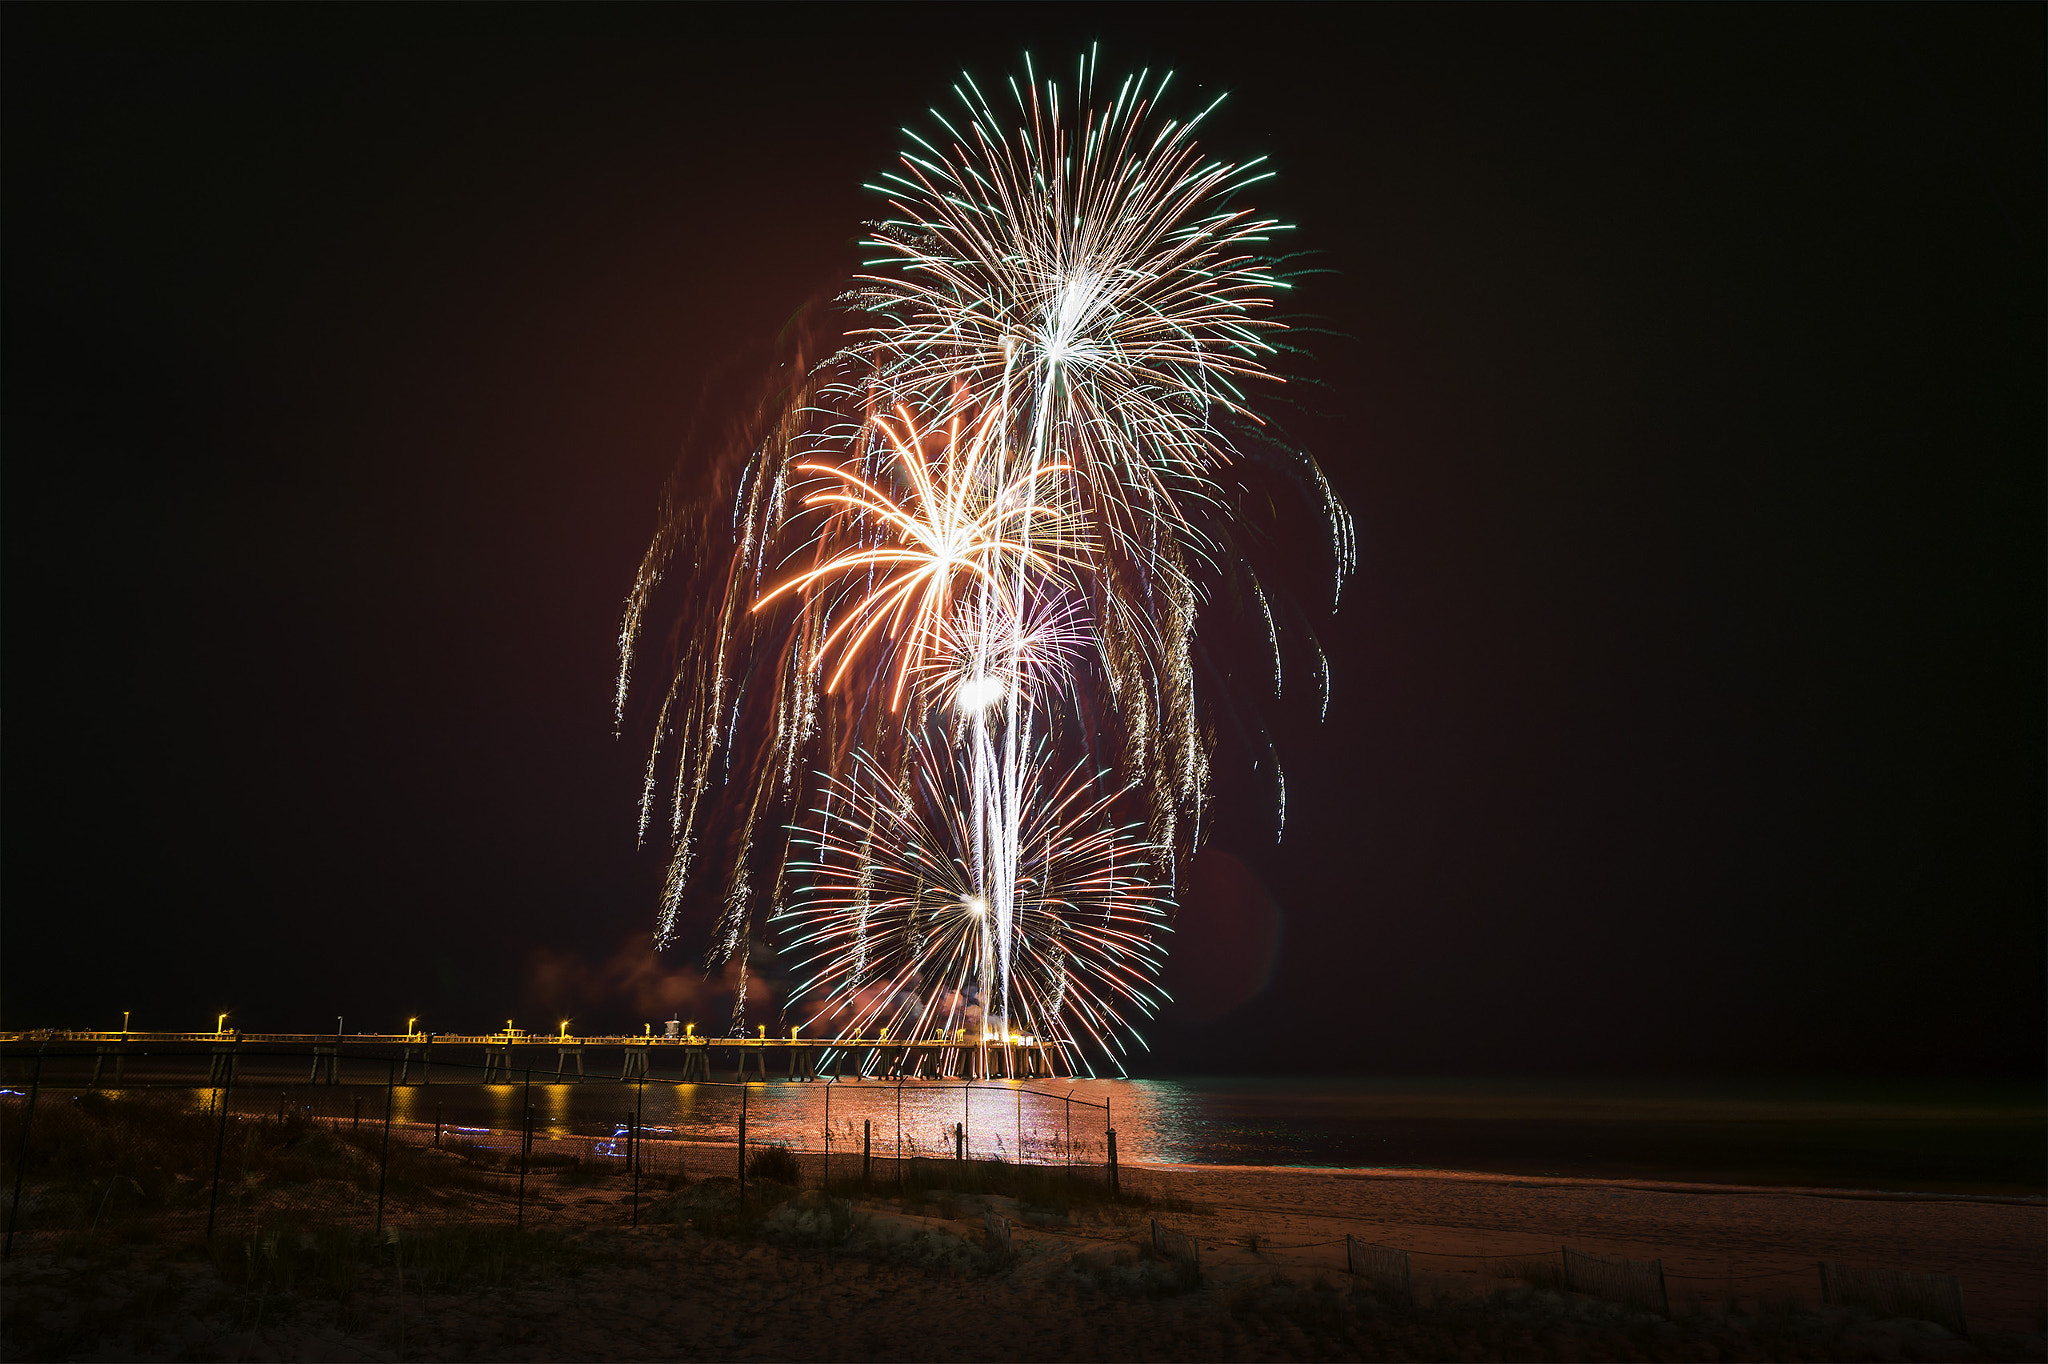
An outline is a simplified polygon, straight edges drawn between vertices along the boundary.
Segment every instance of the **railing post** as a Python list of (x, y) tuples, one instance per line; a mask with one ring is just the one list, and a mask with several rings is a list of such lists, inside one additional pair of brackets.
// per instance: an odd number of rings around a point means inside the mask
[(1112, 1127), (1107, 1132), (1107, 1150), (1108, 1160), (1107, 1169), (1109, 1189), (1112, 1197), (1120, 1197), (1120, 1190), (1117, 1155), (1116, 1134)]
[(831, 1130), (830, 1106), (832, 1087), (837, 1078), (836, 1074), (826, 1081), (824, 1104), (824, 1170), (821, 1188), (829, 1189), (830, 1183)]
[(44, 1052), (48, 1045), (45, 1041), (38, 1049), (24, 1121), (24, 1127), (17, 1159), (17, 1175), (13, 1192), (4, 1248), (0, 1248), (0, 1261), (11, 1257), (11, 1249), (21, 1201), (28, 1146), (39, 1088), (40, 1072)]
[(530, 1063), (526, 1072), (522, 1101), (520, 1155), (516, 1227), (523, 1231), (523, 1206), (532, 1131), (532, 1108), (530, 1102), (531, 1068)]
[(380, 1159), (376, 1234), (381, 1235), (387, 1179), (391, 1119), (396, 1076), (396, 1061), (388, 1062), (386, 1107), (384, 1117)]
[(871, 1165), (871, 1119), (863, 1119), (862, 1182), (864, 1187), (872, 1184)]
[(746, 1137), (747, 1115), (747, 1088), (742, 1084), (742, 1103), (738, 1127), (738, 1173), (739, 1207), (744, 1212), (746, 1193)]
[[(218, 1196), (218, 1187), (224, 1149), (228, 1104), (234, 1076), (236, 1057), (235, 1050), (230, 1050), (222, 1077), (223, 1083), (219, 1095), (220, 1115), (217, 1133), (216, 1156), (212, 1178), (206, 1236), (209, 1242), (214, 1230)], [(236, 1034), (238, 1048), (239, 1029)]]
[(641, 1150), (640, 1146), (641, 1126), (641, 1117), (644, 1106), (644, 1090), (645, 1082), (644, 1077), (636, 1087), (636, 1101), (629, 1147), (629, 1159), (632, 1167), (633, 1189), (632, 1225), (637, 1228), (640, 1181)]

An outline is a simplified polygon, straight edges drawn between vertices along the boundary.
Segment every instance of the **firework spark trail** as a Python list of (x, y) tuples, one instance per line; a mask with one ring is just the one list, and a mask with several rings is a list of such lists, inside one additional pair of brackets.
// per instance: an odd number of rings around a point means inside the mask
[[(1260, 481), (1278, 474), (1326, 518), (1339, 585), (1356, 561), (1350, 518), (1312, 458), (1262, 440), (1246, 387), (1267, 374), (1280, 280), (1264, 246), (1281, 225), (1237, 203), (1268, 171), (1205, 158), (1192, 136), (1216, 105), (1181, 123), (1157, 112), (1172, 77), (1133, 76), (1097, 103), (1093, 57), (1082, 59), (1071, 95), (1028, 72), (1007, 121), (968, 76), (955, 89), (962, 112), (921, 136), (880, 185), (891, 205), (847, 301), (868, 315), (820, 365), (793, 356), (795, 383), (759, 417), (738, 479), (690, 498), (674, 482), (624, 615), (615, 713), (620, 723), (658, 588), (684, 596), (686, 616), (669, 638), (664, 699), (650, 751), (641, 814), (645, 834), (663, 770), (672, 771), (671, 858), (656, 939), (672, 940), (699, 860), (726, 870), (709, 961), (746, 957), (758, 905), (779, 903), (785, 875), (806, 870), (760, 840), (857, 768), (906, 782), (934, 716), (955, 736), (963, 863), (986, 906), (981, 1005), (1010, 1010), (1013, 949), (1027, 957), (1035, 912), (1020, 897), (1044, 751), (1075, 748), (1112, 759), (1147, 810), (1145, 844), (1166, 885), (1202, 837), (1214, 738), (1196, 695), (1197, 623), (1218, 584), (1229, 601), (1255, 601), (1280, 691), (1282, 628), (1235, 538)], [(867, 963), (883, 941), (866, 891), (851, 899)], [(1321, 707), (1329, 704), (1328, 663), (1309, 632)], [(738, 831), (699, 849), (711, 811)], [(872, 828), (848, 846), (881, 848)]]

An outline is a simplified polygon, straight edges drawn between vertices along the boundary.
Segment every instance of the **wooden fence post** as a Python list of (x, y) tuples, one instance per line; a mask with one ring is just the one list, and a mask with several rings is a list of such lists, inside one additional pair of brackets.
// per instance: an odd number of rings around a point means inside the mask
[[(235, 1055), (232, 1050), (228, 1055), (225, 1068), (221, 1076), (223, 1082), (220, 1092), (220, 1117), (217, 1136), (216, 1157), (213, 1173), (208, 1215), (206, 1236), (209, 1241), (213, 1233), (217, 1206), (218, 1188), (224, 1147), (228, 1105), (235, 1072)], [(236, 1034), (238, 1044), (239, 1029)]]
[(380, 1156), (379, 1183), (375, 1234), (381, 1235), (387, 1179), (391, 1118), (396, 1076), (396, 1062), (390, 1062), (387, 1081), (387, 1096)]

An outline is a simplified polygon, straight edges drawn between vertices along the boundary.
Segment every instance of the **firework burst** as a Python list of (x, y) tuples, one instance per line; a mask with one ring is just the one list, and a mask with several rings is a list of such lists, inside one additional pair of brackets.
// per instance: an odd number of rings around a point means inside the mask
[(913, 742), (911, 763), (900, 778), (861, 752), (845, 775), (819, 774), (820, 805), (797, 831), (799, 889), (777, 922), (800, 981), (789, 1006), (834, 1035), (915, 1039), (1026, 1036), (1051, 1042), (1080, 1061), (1118, 1061), (1131, 1025), (1153, 1014), (1164, 997), (1157, 987), (1170, 892), (1151, 877), (1152, 859), (1138, 829), (1118, 822), (1113, 809), (1122, 791), (1082, 765), (1053, 776), (1042, 748), (1028, 763), (1028, 800), (1012, 890), (1017, 912), (1011, 927), (1012, 993), (1006, 1014), (996, 1004), (1001, 947), (985, 874), (975, 870), (973, 775), (964, 757), (924, 735)]
[[(1272, 484), (1289, 483), (1328, 522), (1338, 582), (1351, 568), (1350, 520), (1312, 459), (1261, 438), (1249, 395), (1274, 351), (1273, 301), (1285, 286), (1264, 248), (1279, 225), (1240, 203), (1263, 169), (1206, 158), (1193, 137), (1214, 106), (1181, 123), (1158, 110), (1171, 78), (1131, 77), (1098, 100), (1092, 57), (1068, 90), (1026, 74), (1007, 119), (969, 78), (880, 186), (890, 205), (848, 301), (860, 314), (821, 363), (794, 357), (799, 382), (762, 413), (737, 478), (703, 495), (672, 486), (620, 631), (619, 723), (659, 586), (669, 579), (686, 603), (660, 664), (667, 680), (648, 763), (640, 826), (647, 835), (668, 772), (670, 864), (656, 939), (674, 937), (712, 808), (724, 886), (708, 960), (745, 959), (758, 913), (803, 935), (807, 996), (837, 999), (841, 938), (906, 970), (941, 940), (918, 895), (848, 936), (824, 921), (871, 901), (816, 889), (844, 885), (845, 850), (880, 847), (904, 806), (855, 791), (944, 791), (959, 804), (922, 825), (931, 886), (956, 868), (955, 906), (984, 906), (976, 1003), (992, 1017), (1050, 1017), (1041, 934), (1069, 935), (1032, 866), (1048, 799), (1071, 809), (1074, 773), (1113, 763), (1116, 791), (1082, 804), (1124, 852), (1143, 855), (1151, 904), (1202, 835), (1215, 728), (1196, 692), (1206, 667), (1196, 625), (1217, 598), (1262, 627), (1280, 691), (1283, 623), (1236, 538), (1249, 506), (1278, 507)], [(1138, 995), (1104, 984), (1080, 989), (1066, 966), (1057, 998), (1087, 999), (1085, 1034), (1103, 1041)], [(793, 859), (785, 832), (806, 809), (829, 821), (810, 860)], [(1143, 805), (1142, 837), (1111, 816), (1127, 800)], [(1074, 764), (1064, 784), (1043, 781), (1052, 752)], [(928, 747), (934, 724), (953, 738), (944, 756)], [(786, 888), (805, 906), (798, 920), (780, 911)], [(1120, 921), (1134, 932), (1157, 917), (1133, 911)], [(1091, 971), (1124, 961), (1106, 949)]]

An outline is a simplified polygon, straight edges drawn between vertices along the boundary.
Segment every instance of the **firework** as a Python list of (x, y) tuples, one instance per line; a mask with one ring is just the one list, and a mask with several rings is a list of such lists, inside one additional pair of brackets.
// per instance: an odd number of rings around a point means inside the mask
[[(707, 807), (731, 818), (718, 843), (726, 883), (709, 960), (744, 959), (762, 906), (776, 923), (785, 888), (804, 898), (804, 942), (838, 943), (821, 916), (860, 902), (815, 891), (838, 874), (827, 850), (887, 844), (885, 807), (844, 784), (904, 792), (908, 772), (943, 773), (953, 809), (930, 817), (925, 844), (958, 869), (958, 906), (980, 905), (988, 951), (977, 958), (976, 1005), (994, 1019), (1046, 1010), (1039, 933), (1056, 931), (1031, 874), (1051, 752), (1091, 772), (1104, 759), (1121, 771), (1115, 794), (1089, 816), (1145, 857), (1164, 887), (1201, 837), (1214, 730), (1196, 691), (1203, 663), (1196, 625), (1214, 599), (1258, 614), (1280, 692), (1284, 622), (1235, 541), (1246, 504), (1278, 506), (1267, 483), (1284, 480), (1328, 520), (1338, 581), (1352, 566), (1349, 518), (1311, 458), (1261, 439), (1248, 394), (1273, 352), (1279, 277), (1265, 247), (1280, 226), (1239, 202), (1264, 169), (1205, 158), (1193, 137), (1210, 110), (1178, 123), (1158, 112), (1171, 78), (1131, 77), (1097, 100), (1093, 59), (1083, 59), (1071, 91), (1027, 74), (1008, 120), (969, 78), (880, 186), (890, 204), (848, 300), (863, 315), (821, 364), (793, 357), (798, 383), (765, 412), (737, 478), (702, 495), (672, 485), (620, 631), (619, 722), (658, 586), (672, 578), (687, 602), (672, 640), (640, 816), (645, 837), (668, 770), (670, 866), (656, 939), (675, 935)], [(793, 861), (781, 833), (803, 809), (837, 813), (815, 859)], [(1109, 804), (1142, 803), (1144, 837), (1110, 818)], [(835, 980), (840, 959), (820, 946), (802, 960)], [(952, 737), (943, 756), (929, 750), (934, 724)], [(1328, 706), (1328, 670), (1316, 648), (1318, 690)], [(905, 899), (906, 925), (927, 907)]]
[(974, 871), (972, 774), (962, 756), (922, 734), (912, 743), (913, 761), (900, 779), (862, 752), (845, 775), (820, 774), (820, 804), (797, 834), (800, 852), (790, 865), (804, 883), (778, 921), (801, 982), (789, 1004), (838, 1036), (894, 1036), (908, 1040), (1033, 1038), (1050, 1042), (1086, 1064), (1089, 1056), (1116, 1063), (1134, 1023), (1152, 1015), (1164, 997), (1155, 982), (1162, 960), (1169, 892), (1150, 876), (1150, 851), (1134, 827), (1117, 823), (1113, 808), (1122, 791), (1082, 765), (1054, 778), (1041, 748), (1028, 763), (1029, 800), (1013, 887), (1013, 995), (1006, 1014), (995, 1007), (1000, 940), (985, 876)]
[[(959, 644), (969, 630), (961, 612), (1008, 621), (1019, 618), (1022, 600), (1060, 572), (1087, 569), (1087, 543), (1071, 534), (1067, 515), (1037, 497), (1040, 487), (1066, 471), (1063, 465), (1045, 464), (1022, 476), (1013, 474), (989, 438), (995, 412), (982, 419), (963, 443), (956, 417), (941, 455), (927, 456), (909, 412), (899, 404), (900, 429), (878, 416), (872, 425), (886, 440), (910, 492), (900, 501), (852, 471), (823, 463), (801, 462), (796, 471), (834, 479), (835, 488), (806, 496), (803, 506), (841, 509), (841, 528), (855, 543), (764, 593), (751, 608), (757, 612), (788, 592), (812, 600), (811, 589), (824, 580), (852, 581), (856, 590), (820, 608), (833, 622), (815, 647), (819, 662), (841, 645), (827, 691), (839, 688), (863, 645), (886, 625), (885, 638), (902, 644), (890, 705), (895, 710), (911, 673), (929, 669), (932, 653)], [(975, 590), (976, 606), (961, 605), (956, 589), (962, 578)]]

